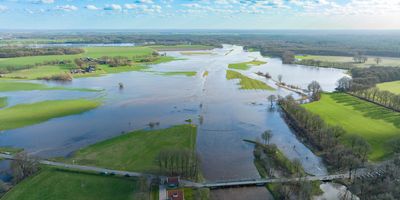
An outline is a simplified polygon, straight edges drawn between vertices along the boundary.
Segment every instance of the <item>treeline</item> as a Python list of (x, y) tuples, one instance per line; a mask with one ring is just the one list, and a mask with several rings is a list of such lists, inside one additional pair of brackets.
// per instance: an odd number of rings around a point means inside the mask
[(200, 159), (198, 155), (194, 152), (186, 149), (165, 149), (160, 152), (157, 160), (160, 170), (161, 174), (167, 174), (171, 176), (179, 176), (195, 180), (198, 180), (200, 172), (199, 170), (200, 164)]
[(350, 191), (354, 194), (361, 199), (374, 200), (379, 200), (384, 199), (391, 200), (400, 199), (400, 158), (397, 154), (394, 159), (380, 167), (381, 170), (384, 170), (384, 175), (377, 177), (366, 177), (354, 179), (349, 186)]
[(301, 59), (303, 60), (299, 60), (295, 61), (295, 64), (310, 66), (322, 67), (327, 68), (331, 68), (346, 69), (350, 69), (354, 68), (354, 65), (352, 63), (338, 62), (332, 62), (324, 61), (309, 59)]
[(362, 98), (366, 100), (371, 101), (378, 104), (388, 108), (396, 111), (400, 111), (400, 95), (397, 95), (388, 91), (382, 91), (375, 87), (367, 89), (359, 90), (357, 90), (350, 93), (360, 98)]
[(328, 125), (319, 116), (308, 111), (299, 104), (290, 96), (278, 99), (278, 103), (284, 111), (287, 121), (301, 136), (306, 138), (309, 143), (317, 150), (322, 152), (324, 159), (328, 164), (336, 169), (348, 169), (350, 170), (362, 164), (367, 161), (367, 156), (371, 149), (369, 144), (362, 138), (358, 136), (351, 136), (349, 146), (345, 146), (339, 142), (341, 138), (345, 133), (342, 127)]
[(351, 74), (353, 78), (352, 85), (353, 89), (362, 89), (369, 88), (374, 86), (378, 83), (394, 81), (400, 80), (400, 68), (398, 67), (381, 67), (371, 66), (373, 67), (365, 68), (355, 68), (351, 69)]
[(344, 56), (352, 56), (357, 52), (367, 55), (383, 57), (400, 57), (400, 51), (398, 47), (400, 43), (400, 38), (398, 33), (380, 31), (380, 32), (355, 31), (351, 32), (341, 31), (278, 31), (202, 31), (191, 32), (185, 31), (172, 33), (168, 31), (150, 32), (108, 32), (101, 33), (97, 32), (65, 33), (16, 33), (12, 34), (12, 39), (29, 39), (36, 38), (40, 39), (51, 40), (55, 43), (125, 43), (148, 44), (163, 44), (167, 45), (186, 44), (192, 44), (209, 45), (218, 47), (222, 44), (235, 44), (244, 46), (248, 49), (260, 50), (263, 55), (281, 57), (285, 51), (292, 51), (296, 54), (327, 55)]
[(20, 57), (29, 56), (50, 55), (64, 55), (79, 54), (84, 52), (84, 50), (79, 48), (63, 48), (59, 47), (51, 48), (37, 48), (17, 47), (3, 47), (1, 48), (0, 49), (0, 58), (7, 58)]

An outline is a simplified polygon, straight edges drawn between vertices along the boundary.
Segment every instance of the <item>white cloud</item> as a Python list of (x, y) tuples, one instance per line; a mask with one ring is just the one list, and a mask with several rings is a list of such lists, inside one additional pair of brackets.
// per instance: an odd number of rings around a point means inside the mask
[(123, 6), (127, 9), (134, 9), (138, 8), (138, 5), (134, 4), (126, 4)]
[(122, 10), (122, 6), (118, 4), (109, 4), (111, 5), (106, 5), (104, 8), (104, 10), (108, 10), (121, 11)]
[(153, 0), (138, 0), (139, 3), (148, 4), (154, 4)]
[(0, 13), (2, 12), (6, 12), (4, 11), (8, 10), (8, 7), (4, 6), (5, 5), (0, 5)]
[(51, 4), (55, 2), (55, 0), (42, 0), (39, 2), (46, 4)]
[(56, 6), (55, 8), (56, 10), (60, 10), (69, 12), (70, 11), (75, 11), (79, 9), (75, 6), (73, 5), (62, 5), (60, 6)]
[(99, 8), (94, 5), (89, 5), (85, 6), (86, 9), (91, 10), (97, 10), (101, 9)]

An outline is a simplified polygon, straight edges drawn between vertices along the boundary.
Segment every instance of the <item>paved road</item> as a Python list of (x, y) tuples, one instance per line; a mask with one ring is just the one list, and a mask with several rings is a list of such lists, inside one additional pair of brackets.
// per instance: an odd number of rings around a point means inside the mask
[[(64, 168), (68, 169), (84, 171), (88, 171), (101, 173), (116, 174), (114, 175), (127, 176), (138, 177), (145, 176), (151, 178), (155, 178), (160, 177), (155, 175), (142, 173), (134, 172), (127, 171), (115, 170), (104, 168), (89, 166), (78, 165), (72, 164), (68, 164), (59, 162), (55, 162), (46, 160), (39, 160), (39, 163), (46, 165)], [(12, 160), (15, 158), (11, 155), (3, 154), (0, 153), (0, 158)]]

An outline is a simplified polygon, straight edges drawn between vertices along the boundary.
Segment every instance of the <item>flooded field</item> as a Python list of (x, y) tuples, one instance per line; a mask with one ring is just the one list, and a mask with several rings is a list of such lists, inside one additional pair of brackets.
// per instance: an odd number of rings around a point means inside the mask
[[(285, 83), (305, 88), (313, 80), (317, 80), (325, 91), (332, 91), (336, 86), (336, 81), (346, 75), (344, 70), (280, 64), (280, 59), (262, 57), (258, 52), (246, 52), (239, 46), (226, 45), (221, 49), (214, 49), (208, 54), (183, 55), (179, 52), (167, 52), (168, 56), (182, 58), (181, 60), (155, 65), (147, 72), (129, 72), (96, 77), (75, 79), (63, 87), (105, 89), (100, 92), (56, 91), (25, 91), (4, 93), (9, 99), (9, 105), (58, 99), (87, 98), (103, 98), (103, 105), (95, 109), (82, 114), (53, 119), (41, 124), (0, 132), (0, 146), (7, 146), (23, 148), (36, 155), (43, 157), (67, 156), (74, 151), (87, 145), (137, 129), (148, 128), (149, 122), (160, 122), (159, 128), (185, 123), (185, 120), (190, 119), (198, 125), (197, 150), (202, 159), (202, 170), (206, 180), (215, 180), (260, 177), (253, 163), (253, 145), (246, 143), (243, 139), (256, 140), (266, 129), (271, 129), (273, 134), (271, 141), (290, 159), (299, 159), (307, 173), (317, 175), (328, 173), (320, 158), (312, 153), (306, 146), (299, 141), (283, 120), (277, 108), (271, 109), (266, 99), (268, 95), (273, 94), (284, 96), (291, 94), (290, 91), (276, 87), (275, 83), (255, 74), (256, 71), (267, 72), (275, 79), (281, 74)], [(252, 78), (262, 81), (275, 88), (275, 91), (259, 90), (240, 90), (236, 80), (225, 80), (228, 64), (250, 61), (255, 59), (267, 62), (266, 64), (255, 66), (248, 70), (240, 72)], [(265, 188), (245, 188), (240, 190), (242, 195), (246, 193), (256, 194), (261, 200), (269, 194)], [(230, 199), (241, 198), (236, 193), (229, 190), (217, 190), (212, 195), (221, 199)], [(197, 76), (164, 76), (153, 72), (197, 71)], [(49, 85), (61, 85), (54, 82), (42, 82)], [(125, 87), (121, 90), (118, 86), (122, 82)], [(209, 75), (203, 75), (206, 70)]]

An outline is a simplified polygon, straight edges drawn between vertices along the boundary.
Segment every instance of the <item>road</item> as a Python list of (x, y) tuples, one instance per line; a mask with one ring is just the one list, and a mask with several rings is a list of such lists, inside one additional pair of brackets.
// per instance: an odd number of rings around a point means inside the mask
[[(186, 187), (203, 188), (219, 188), (228, 187), (243, 186), (260, 185), (264, 185), (268, 183), (284, 183), (302, 181), (329, 181), (337, 179), (343, 179), (350, 178), (348, 173), (343, 173), (341, 174), (328, 175), (320, 176), (308, 176), (293, 178), (282, 178), (254, 179), (232, 180), (217, 181), (211, 182), (199, 183), (186, 180), (181, 180), (181, 185)], [(118, 175), (123, 176), (138, 177), (159, 178), (164, 179), (167, 177), (137, 172), (123, 171), (97, 167), (71, 164), (56, 162), (45, 160), (39, 160), (38, 162), (42, 164), (57, 167), (80, 171), (88, 171), (100, 173), (104, 173)], [(353, 173), (353, 177), (374, 176), (379, 176), (384, 172), (375, 172), (361, 171), (355, 175)], [(0, 153), (0, 158), (12, 160), (15, 158), (11, 155), (5, 154)]]

